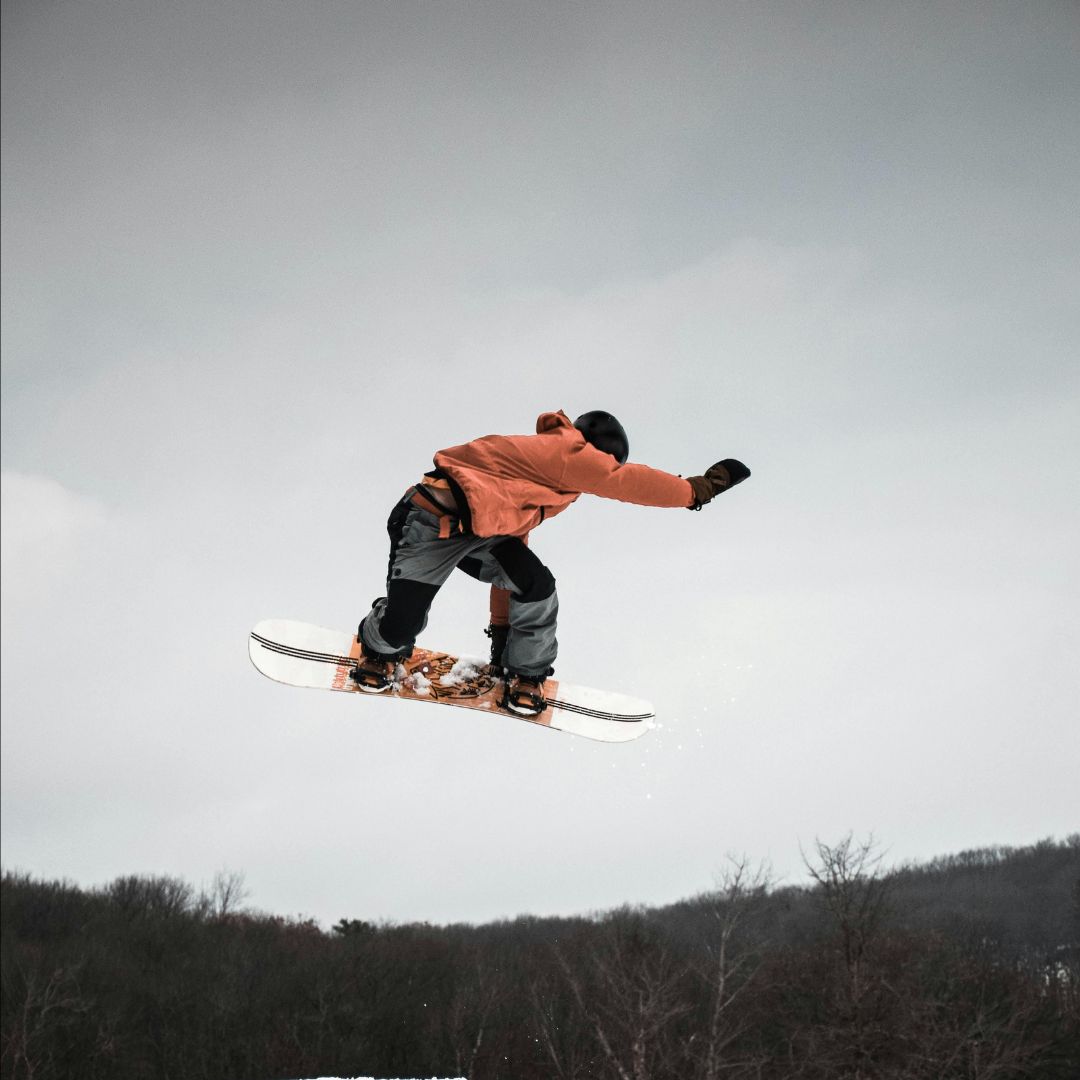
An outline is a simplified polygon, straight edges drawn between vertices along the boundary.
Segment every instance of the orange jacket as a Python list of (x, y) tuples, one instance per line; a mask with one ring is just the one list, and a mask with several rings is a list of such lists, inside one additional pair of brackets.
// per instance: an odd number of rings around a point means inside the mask
[(490, 435), (437, 452), (434, 459), (435, 467), (457, 487), (467, 503), (472, 533), (481, 537), (505, 535), (524, 537), (542, 521), (563, 511), (583, 493), (646, 506), (687, 508), (695, 501), (690, 483), (683, 478), (636, 463), (619, 464), (614, 457), (590, 445), (563, 411), (545, 413), (538, 417), (535, 435), (512, 436)]

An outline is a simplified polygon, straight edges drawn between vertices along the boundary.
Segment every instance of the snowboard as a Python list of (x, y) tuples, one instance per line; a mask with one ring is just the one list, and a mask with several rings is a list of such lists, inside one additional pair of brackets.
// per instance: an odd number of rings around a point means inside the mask
[(339, 691), (374, 699), (394, 698), (471, 709), (503, 718), (511, 718), (601, 741), (626, 742), (637, 738), (652, 728), (655, 714), (651, 703), (622, 694), (569, 685), (549, 678), (544, 685), (545, 709), (536, 716), (522, 716), (500, 706), (503, 689), (500, 676), (492, 673), (485, 662), (419, 648), (398, 664), (392, 688), (376, 695), (361, 691), (349, 676), (360, 656), (360, 646), (354, 634), (323, 628), (298, 621), (274, 619), (259, 622), (249, 634), (249, 657), (258, 671), (272, 680), (294, 686)]

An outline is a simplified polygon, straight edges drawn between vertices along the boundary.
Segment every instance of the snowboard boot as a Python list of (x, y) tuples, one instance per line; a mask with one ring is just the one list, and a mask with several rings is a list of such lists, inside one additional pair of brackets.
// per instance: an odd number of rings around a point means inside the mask
[(522, 716), (537, 716), (544, 712), (547, 705), (543, 695), (545, 676), (533, 676), (506, 672), (503, 697), (500, 704), (509, 711)]
[(349, 677), (361, 691), (368, 693), (381, 693), (391, 688), (398, 658), (373, 652), (363, 642), (358, 631), (357, 638), (361, 646), (361, 655), (356, 665), (349, 673)]
[(509, 632), (509, 626), (492, 624), (485, 629), (485, 635), (489, 637), (491, 642), (489, 669), (497, 675), (502, 673), (502, 657)]

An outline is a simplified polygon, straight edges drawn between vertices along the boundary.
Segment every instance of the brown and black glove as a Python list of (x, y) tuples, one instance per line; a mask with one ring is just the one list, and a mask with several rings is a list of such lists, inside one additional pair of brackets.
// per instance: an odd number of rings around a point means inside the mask
[(697, 510), (721, 493), (741, 482), (751, 475), (750, 470), (741, 462), (735, 459), (725, 459), (710, 467), (703, 476), (695, 476), (687, 478), (693, 489), (694, 503), (690, 508)]

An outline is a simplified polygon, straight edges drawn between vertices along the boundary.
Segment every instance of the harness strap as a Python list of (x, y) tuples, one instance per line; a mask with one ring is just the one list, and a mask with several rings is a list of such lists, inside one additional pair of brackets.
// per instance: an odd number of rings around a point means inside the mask
[(448, 539), (454, 531), (462, 532), (463, 528), (461, 520), (448, 512), (446, 508), (428, 495), (421, 486), (415, 486), (406, 493), (412, 504), (436, 517), (439, 524), (439, 539)]

